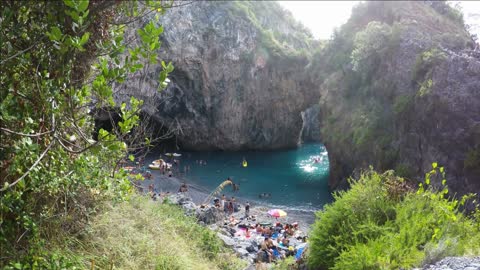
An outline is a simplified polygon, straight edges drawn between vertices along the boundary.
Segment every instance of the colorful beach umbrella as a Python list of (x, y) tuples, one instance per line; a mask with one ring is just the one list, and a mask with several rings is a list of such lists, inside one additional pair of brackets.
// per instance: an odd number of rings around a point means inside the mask
[(283, 217), (287, 216), (287, 213), (284, 211), (280, 209), (272, 209), (268, 211), (268, 214), (272, 216), (277, 218), (279, 217)]

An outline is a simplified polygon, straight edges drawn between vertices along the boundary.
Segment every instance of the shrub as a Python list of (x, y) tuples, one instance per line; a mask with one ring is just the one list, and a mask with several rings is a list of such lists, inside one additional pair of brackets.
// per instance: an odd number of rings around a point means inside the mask
[(320, 266), (331, 267), (335, 266), (335, 259), (346, 250), (355, 245), (368, 242), (368, 239), (377, 237), (383, 234), (382, 230), (387, 229), (382, 226), (393, 221), (394, 215), (393, 201), (389, 199), (386, 186), (381, 184), (383, 180), (382, 175), (371, 171), (363, 174), (358, 181), (350, 180), (351, 188), (349, 191), (344, 191), (334, 194), (335, 203), (325, 206), (324, 211), (317, 212), (317, 220), (313, 226), (310, 238), (310, 243), (308, 263), (313, 269)]
[[(455, 256), (480, 252), (480, 228), (473, 219), (462, 214), (459, 209), (468, 197), (463, 197), (461, 201), (446, 198), (448, 191), (444, 177), (444, 169), (433, 163), (433, 170), (426, 174), (425, 184), (421, 184), (417, 192), (403, 185), (404, 180), (393, 175), (392, 171), (380, 174), (370, 170), (362, 174), (359, 180), (351, 180), (351, 190), (336, 194), (334, 203), (325, 207), (324, 211), (319, 212), (311, 234), (308, 261), (309, 266), (313, 268), (346, 269), (388, 269), (411, 268), (429, 262), (435, 261), (445, 256)], [(430, 183), (435, 177), (442, 181), (441, 190), (434, 189)]]
[(422, 97), (423, 97), (431, 93), (431, 90), (433, 86), (433, 80), (431, 79), (427, 79), (429, 80), (425, 80), (422, 84), (421, 82), (420, 88), (417, 93), (417, 96)]
[(423, 81), (430, 76), (428, 76), (434, 66), (437, 65), (446, 59), (446, 54), (442, 51), (435, 47), (427, 50), (418, 55), (415, 64), (413, 74), (413, 81), (417, 81), (421, 80)]
[(365, 66), (365, 61), (369, 58), (380, 53), (389, 44), (392, 32), (391, 27), (387, 24), (377, 21), (373, 21), (368, 24), (364, 30), (357, 33), (355, 37), (354, 44), (354, 49), (352, 52), (351, 57), (354, 70), (358, 70), (364, 66)]
[(288, 270), (297, 269), (296, 266), (295, 258), (292, 256), (288, 257), (283, 260), (280, 260), (277, 264), (272, 267), (272, 270)]

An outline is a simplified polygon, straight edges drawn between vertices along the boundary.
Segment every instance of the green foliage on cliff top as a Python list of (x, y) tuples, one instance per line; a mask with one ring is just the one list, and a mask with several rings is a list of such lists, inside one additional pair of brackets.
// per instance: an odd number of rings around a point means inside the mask
[(231, 250), (227, 250), (213, 231), (196, 223), (194, 218), (185, 216), (183, 210), (178, 206), (153, 202), (148, 197), (132, 196), (129, 200), (119, 203), (105, 205), (100, 214), (92, 219), (84, 231), (77, 237), (66, 235), (64, 231), (51, 229), (50, 233), (54, 235), (46, 246), (45, 253), (49, 255), (43, 267), (52, 269), (49, 265), (55, 263), (69, 269), (89, 269), (94, 265), (96, 269), (179, 269), (241, 269), (245, 268), (245, 262), (236, 257)]
[(445, 48), (460, 49), (473, 44), (462, 20), (453, 15), (459, 12), (442, 1), (433, 1), (426, 3), (415, 1), (406, 2), (384, 1), (368, 1), (354, 6), (350, 19), (333, 33), (331, 41), (321, 50), (316, 51), (311, 65), (312, 71), (327, 74), (343, 69), (348, 65), (352, 64), (356, 66), (359, 59), (367, 59), (374, 55), (389, 58), (387, 52), (393, 51), (402, 39), (407, 39), (411, 42), (417, 40), (428, 40), (432, 49), (440, 44)]
[(311, 48), (317, 43), (314, 39), (310, 31), (294, 18), (291, 13), (284, 9), (277, 2), (261, 1), (233, 1), (229, 7), (232, 15), (245, 19), (252, 23), (259, 32), (260, 36), (260, 42), (265, 48), (269, 50), (272, 56), (289, 57), (308, 56)]
[(381, 50), (385, 50), (386, 46), (390, 39), (392, 32), (391, 27), (387, 24), (376, 21), (372, 21), (366, 26), (364, 30), (357, 33), (355, 37), (354, 44), (354, 49), (351, 54), (351, 57), (353, 66), (353, 70), (358, 70), (365, 66), (368, 66), (364, 62), (375, 54), (382, 54)]
[(449, 200), (444, 197), (448, 192), (444, 179), (442, 189), (436, 189), (429, 185), (433, 178), (444, 178), (444, 170), (434, 162), (432, 171), (428, 173), (424, 184), (416, 191), (407, 185), (404, 179), (394, 176), (392, 171), (382, 174), (372, 171), (364, 172), (358, 180), (351, 180), (351, 190), (336, 193), (334, 203), (326, 206), (324, 210), (317, 213), (317, 218), (310, 236), (310, 244), (308, 262), (312, 268), (345, 269), (393, 269), (418, 267), (426, 263), (433, 262), (446, 256), (457, 256), (477, 254), (480, 250), (480, 228), (478, 220), (464, 215), (459, 209), (464, 202), (466, 197), (461, 200)]

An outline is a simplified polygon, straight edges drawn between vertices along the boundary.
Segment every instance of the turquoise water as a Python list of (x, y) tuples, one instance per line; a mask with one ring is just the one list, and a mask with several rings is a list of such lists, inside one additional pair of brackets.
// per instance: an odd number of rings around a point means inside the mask
[[(181, 152), (180, 165), (181, 176), (186, 178), (192, 184), (198, 185), (212, 191), (229, 176), (234, 183), (239, 184), (240, 190), (234, 193), (231, 186), (227, 186), (222, 193), (226, 195), (278, 206), (285, 206), (289, 208), (308, 209), (319, 209), (325, 204), (332, 201), (332, 197), (328, 190), (327, 184), (329, 163), (325, 147), (321, 144), (305, 144), (296, 149), (276, 151), (251, 151), (229, 152)], [(244, 157), (248, 163), (247, 168), (240, 166)], [(205, 160), (207, 165), (199, 165), (198, 160)], [(265, 197), (259, 197), (264, 192), (272, 195)], [(190, 171), (184, 172), (184, 166), (190, 166)]]

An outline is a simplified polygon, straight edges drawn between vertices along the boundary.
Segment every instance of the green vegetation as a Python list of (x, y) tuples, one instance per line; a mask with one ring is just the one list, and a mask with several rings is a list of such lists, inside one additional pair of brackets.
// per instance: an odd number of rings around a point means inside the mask
[(272, 270), (289, 270), (296, 269), (297, 265), (294, 256), (290, 256), (286, 258), (282, 260), (281, 260), (275, 264), (272, 268)]
[(389, 41), (391, 37), (392, 32), (391, 27), (387, 24), (380, 22), (376, 21), (372, 21), (361, 31), (356, 34), (354, 42), (354, 48), (351, 54), (351, 57), (353, 66), (353, 70), (358, 70), (366, 68), (370, 63), (365, 63), (366, 60), (377, 56), (382, 55), (382, 51), (387, 47), (386, 45)]
[[(164, 8), (161, 1), (146, 1), (140, 4), (136, 1), (106, 1), (65, 0), (61, 1), (2, 1), (1, 6), (1, 57), (2, 71), (0, 75), (1, 90), (0, 215), (0, 268), (13, 269), (236, 269), (244, 267), (244, 263), (226, 251), (216, 233), (198, 225), (193, 218), (185, 216), (183, 211), (176, 206), (154, 203), (146, 198), (133, 195), (132, 180), (119, 166), (121, 160), (134, 151), (149, 146), (151, 139), (140, 124), (139, 112), (143, 102), (131, 98), (128, 103), (114, 104), (112, 83), (124, 81), (130, 73), (144, 72), (150, 65), (161, 64), (158, 81), (160, 90), (166, 86), (165, 81), (174, 66), (157, 60), (160, 38), (163, 28), (155, 23)], [(103, 108), (113, 108), (121, 116), (111, 130), (95, 129), (94, 112)], [(153, 12), (158, 13), (136, 30), (138, 43), (125, 44), (123, 40), (125, 24)]]
[(417, 94), (417, 96), (422, 97), (431, 93), (431, 90), (433, 86), (433, 80), (431, 79), (427, 79), (429, 80), (425, 80), (420, 86), (420, 88)]
[(53, 235), (46, 247), (54, 253), (56, 258), (60, 258), (65, 267), (68, 263), (69, 268), (88, 269), (93, 265), (98, 269), (142, 269), (241, 269), (245, 267), (245, 262), (237, 258), (232, 251), (227, 251), (220, 239), (209, 229), (197, 224), (195, 218), (185, 216), (184, 212), (178, 206), (153, 202), (148, 197), (132, 196), (129, 200), (119, 203), (105, 205), (100, 214), (94, 217), (79, 237), (60, 234)]
[(432, 68), (442, 62), (446, 59), (446, 54), (440, 50), (438, 48), (434, 47), (419, 54), (416, 60), (413, 73), (414, 75), (413, 80), (416, 81), (427, 78), (431, 78)]
[(423, 52), (419, 55), (417, 57), (413, 73), (413, 79), (419, 86), (416, 96), (420, 98), (424, 97), (430, 94), (434, 83), (432, 79), (433, 73), (433, 68), (443, 62), (446, 58), (446, 54), (436, 47), (429, 50)]
[[(260, 42), (263, 47), (268, 50), (268, 56), (283, 57), (304, 57), (309, 55), (309, 50), (316, 43), (310, 31), (299, 22), (294, 19), (292, 15), (281, 7), (278, 3), (261, 1), (234, 1), (229, 7), (228, 12), (233, 16), (242, 19), (246, 19), (255, 26), (260, 35)], [(275, 28), (267, 29), (265, 25), (273, 26)], [(273, 19), (274, 23), (271, 22)]]
[[(324, 211), (319, 212), (311, 233), (308, 263), (312, 268), (345, 269), (394, 269), (418, 267), (426, 263), (433, 262), (446, 256), (468, 255), (480, 253), (480, 227), (477, 219), (465, 216), (460, 210), (468, 197), (464, 197), (460, 200), (445, 198), (448, 191), (444, 177), (444, 169), (434, 162), (432, 171), (427, 173), (425, 183), (416, 191), (407, 184), (404, 179), (394, 175), (392, 171), (380, 174), (371, 170), (362, 174), (359, 180), (351, 180), (351, 190), (336, 193), (334, 203), (325, 207)], [(434, 178), (443, 179), (441, 189), (436, 189), (429, 183)]]
[(465, 24), (462, 12), (456, 8), (454, 8), (445, 4), (445, 2), (439, 1), (432, 1), (430, 4), (432, 8), (442, 15), (444, 15), (458, 24), (463, 25)]
[[(398, 142), (405, 138), (399, 137), (405, 129), (409, 129), (416, 112), (420, 113), (427, 108), (419, 106), (418, 100), (427, 100), (435, 90), (436, 84), (433, 77), (433, 70), (444, 62), (446, 55), (440, 48), (454, 49), (468, 47), (469, 36), (462, 21), (449, 15), (457, 12), (446, 3), (439, 1), (425, 3), (417, 1), (404, 2), (386, 1), (367, 1), (354, 7), (350, 19), (332, 35), (332, 39), (321, 49), (314, 52), (312, 62), (308, 67), (311, 77), (323, 90), (325, 94), (321, 102), (323, 123), (321, 129), (323, 140), (350, 164), (357, 162), (360, 155), (365, 163), (357, 166), (374, 165), (374, 168), (381, 171), (394, 169), (402, 157)], [(406, 74), (410, 71), (408, 66), (412, 67), (412, 77), (401, 81), (399, 73)], [(414, 52), (416, 47), (425, 49), (421, 52)]]
[[(114, 104), (112, 84), (124, 82), (129, 74), (145, 72), (154, 64), (161, 64), (158, 80), (160, 90), (164, 87), (167, 76), (173, 69), (172, 65), (156, 60), (160, 45), (159, 35), (164, 31), (151, 15), (152, 22), (140, 18), (147, 14), (161, 15), (165, 1), (108, 1), (64, 0), (60, 1), (4, 1), (0, 3), (1, 42), (0, 105), (1, 110), (0, 197), (0, 268), (31, 269), (83, 269), (87, 268), (150, 269), (236, 269), (242, 267), (241, 263), (226, 252), (215, 234), (197, 225), (176, 207), (151, 205), (148, 201), (130, 196), (133, 191), (130, 178), (120, 168), (120, 161), (133, 151), (149, 145), (150, 139), (140, 133), (139, 112), (143, 103), (133, 98), (128, 103)], [(265, 17), (286, 18), (293, 22), (292, 16), (283, 16), (285, 12), (275, 3), (267, 11), (280, 13), (262, 15), (262, 7), (268, 3), (237, 3), (255, 11), (247, 15), (259, 30), (265, 49), (274, 55), (303, 55), (313, 39), (305, 28), (290, 35), (283, 34), (282, 24), (276, 29), (264, 29)], [(120, 119), (111, 130), (95, 129), (94, 112), (104, 108), (111, 108), (119, 113)], [(135, 34), (138, 42), (124, 42), (124, 33), (128, 22), (145, 21)], [(298, 22), (293, 28), (300, 29)]]
[(413, 105), (413, 100), (414, 100), (412, 95), (400, 95), (396, 97), (395, 98), (393, 106), (393, 110), (395, 114), (396, 115), (400, 115), (408, 111)]

